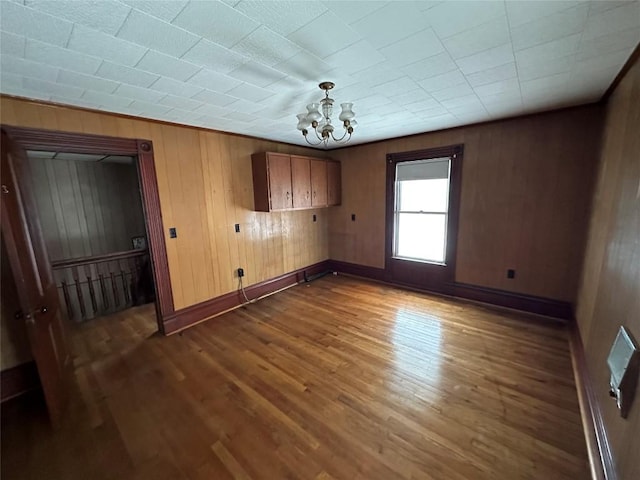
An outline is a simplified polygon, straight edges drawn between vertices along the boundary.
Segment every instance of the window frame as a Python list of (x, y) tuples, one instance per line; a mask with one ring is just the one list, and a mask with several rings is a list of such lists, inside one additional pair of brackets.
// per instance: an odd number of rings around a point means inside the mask
[[(386, 154), (387, 168), (385, 258), (385, 277), (387, 281), (425, 289), (445, 291), (447, 285), (454, 283), (457, 246), (457, 238), (461, 191), (462, 187), (462, 164), (464, 148), (463, 144)], [(398, 163), (410, 161), (435, 159), (449, 156), (450, 161), (448, 202), (445, 225), (445, 249), (444, 262), (438, 262), (394, 256), (396, 236), (396, 204), (398, 192), (396, 190), (396, 168)]]
[[(447, 203), (445, 211), (441, 212), (437, 211), (423, 211), (403, 210), (399, 209), (402, 187), (402, 183), (394, 179), (394, 185), (395, 193), (393, 214), (394, 218), (392, 252), (392, 258), (396, 259), (440, 265), (446, 265), (446, 250), (448, 235), (449, 199), (451, 188), (451, 171), (452, 159), (449, 157), (449, 168), (447, 180)], [(445, 220), (444, 225), (444, 249), (443, 253), (445, 258), (441, 261), (433, 259), (429, 259), (414, 257), (401, 256), (397, 254), (399, 239), (399, 226), (401, 214), (434, 215), (439, 215), (444, 216)], [(396, 162), (395, 168), (397, 174), (397, 169), (398, 163), (411, 162), (408, 160), (400, 162)]]

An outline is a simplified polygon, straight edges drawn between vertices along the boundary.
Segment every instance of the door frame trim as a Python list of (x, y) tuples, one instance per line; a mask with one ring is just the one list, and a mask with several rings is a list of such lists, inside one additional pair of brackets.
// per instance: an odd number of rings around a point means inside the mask
[(81, 153), (135, 156), (137, 167), (150, 253), (152, 261), (156, 295), (156, 313), (159, 333), (165, 334), (164, 319), (175, 312), (171, 287), (167, 253), (154, 158), (153, 145), (150, 140), (125, 138), (22, 127), (18, 127), (1, 124), (2, 129), (17, 143), (27, 150), (54, 150), (72, 153)]

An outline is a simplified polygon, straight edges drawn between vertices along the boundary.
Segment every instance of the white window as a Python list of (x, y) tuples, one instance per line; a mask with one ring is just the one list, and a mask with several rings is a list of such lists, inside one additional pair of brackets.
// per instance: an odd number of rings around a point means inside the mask
[(433, 263), (444, 264), (446, 250), (451, 162), (449, 158), (436, 158), (434, 159), (399, 162), (396, 166), (393, 257)]

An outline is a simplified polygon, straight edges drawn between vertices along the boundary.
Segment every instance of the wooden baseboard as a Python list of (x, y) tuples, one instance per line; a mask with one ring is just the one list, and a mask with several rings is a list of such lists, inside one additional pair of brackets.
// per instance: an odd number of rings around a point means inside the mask
[(21, 395), (35, 389), (40, 388), (40, 381), (35, 362), (32, 361), (4, 370), (0, 372), (0, 394), (2, 402)]
[(600, 408), (588, 371), (584, 349), (579, 330), (576, 322), (571, 322), (569, 332), (569, 337), (572, 361), (581, 414), (593, 480), (617, 480), (617, 475)]
[[(238, 307), (245, 303), (242, 293), (237, 290), (201, 303), (178, 310), (165, 317), (164, 322), (164, 334), (171, 334)], [(248, 298), (252, 300), (268, 295), (292, 286), (304, 281), (305, 276), (310, 277), (330, 270), (329, 260), (326, 260), (253, 285), (247, 286), (245, 292)]]
[(425, 288), (415, 284), (403, 284), (388, 280), (384, 269), (332, 260), (330, 262), (331, 269), (338, 272), (384, 282), (389, 284), (421, 291), (451, 296), (509, 308), (571, 321), (573, 317), (572, 307), (570, 303), (556, 300), (474, 285), (459, 283), (450, 283), (438, 289)]

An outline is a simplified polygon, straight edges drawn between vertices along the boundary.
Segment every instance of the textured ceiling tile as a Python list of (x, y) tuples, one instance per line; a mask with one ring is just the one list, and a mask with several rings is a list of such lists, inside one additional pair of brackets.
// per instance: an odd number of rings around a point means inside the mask
[(235, 102), (239, 98), (222, 93), (216, 92), (209, 90), (205, 89), (193, 96), (192, 98), (198, 100), (207, 104), (222, 107), (226, 106)]
[(630, 28), (634, 28), (640, 26), (640, 2), (634, 2), (609, 10), (597, 15), (589, 16), (585, 28), (583, 36), (584, 40), (588, 40), (599, 36)]
[(377, 92), (384, 95), (388, 97), (404, 93), (410, 91), (418, 89), (418, 84), (412, 79), (404, 75), (403, 77), (389, 81), (379, 85), (372, 87), (372, 91)]
[(505, 2), (511, 28), (515, 28), (532, 21), (552, 15), (567, 9), (579, 6), (585, 3), (584, 1), (565, 1), (559, 0), (549, 1), (528, 0), (524, 1), (513, 1)]
[(228, 118), (242, 122), (248, 122), (246, 123), (252, 122), (258, 119), (259, 118), (254, 115), (253, 115), (241, 112), (231, 112), (227, 114), (226, 113), (225, 117)]
[(184, 81), (191, 77), (201, 69), (201, 67), (152, 50), (149, 50), (136, 66), (136, 68), (162, 76), (173, 78), (180, 81)]
[(351, 24), (372, 13), (390, 3), (386, 1), (373, 1), (363, 2), (358, 0), (356, 1), (341, 1), (329, 0), (324, 2), (327, 8), (333, 12), (346, 23)]
[(23, 89), (22, 83), (24, 78), (22, 75), (14, 74), (2, 69), (0, 73), (0, 83), (5, 93), (11, 88)]
[(221, 117), (231, 112), (230, 110), (224, 107), (213, 105), (205, 104), (195, 110), (194, 113), (199, 113), (205, 116), (217, 117)]
[(199, 37), (170, 24), (140, 12), (132, 9), (131, 13), (118, 33), (118, 37), (149, 48), (161, 52), (178, 57), (182, 56), (186, 52), (199, 41)]
[(472, 87), (474, 87), (516, 77), (518, 76), (518, 72), (514, 61), (506, 64), (495, 67), (465, 76), (467, 80)]
[(581, 36), (580, 34), (573, 34), (526, 49), (515, 52), (515, 55), (518, 62), (536, 60), (547, 61), (551, 59), (562, 57), (573, 54), (577, 51)]
[(597, 37), (587, 40), (582, 39), (579, 47), (579, 51), (576, 56), (576, 60), (579, 61), (591, 58), (606, 55), (621, 50), (628, 49), (632, 49), (640, 43), (640, 24), (638, 27), (624, 30), (622, 31)]
[(25, 54), (25, 58), (57, 67), (88, 74), (94, 74), (102, 62), (99, 58), (93, 57), (63, 48), (33, 40), (27, 39)]
[(264, 87), (284, 78), (286, 74), (282, 72), (252, 61), (250, 61), (229, 73), (229, 75), (237, 79), (257, 86)]
[(219, 74), (209, 70), (202, 70), (188, 80), (189, 83), (211, 90), (223, 93), (241, 84), (241, 81), (228, 76)]
[(57, 95), (72, 98), (76, 98), (82, 96), (84, 90), (80, 88), (45, 81), (38, 79), (25, 77), (23, 81), (23, 85), (25, 89), (36, 90), (51, 95)]
[(173, 21), (172, 23), (189, 31), (221, 45), (229, 48), (261, 25), (238, 11), (223, 3), (208, 1), (191, 1)]
[(421, 80), (452, 71), (458, 69), (458, 66), (447, 51), (443, 52), (408, 65), (401, 67), (401, 70), (416, 80)]
[(160, 100), (159, 103), (174, 108), (191, 111), (201, 106), (203, 103), (195, 100), (187, 99), (169, 94)]
[(108, 0), (85, 0), (81, 1), (69, 0), (26, 0), (26, 5), (63, 19), (114, 35), (116, 34), (131, 10), (129, 7), (119, 2)]
[(235, 112), (240, 112), (250, 114), (255, 114), (262, 109), (262, 105), (257, 103), (242, 99), (239, 99), (226, 107)]
[(219, 73), (227, 73), (239, 67), (248, 61), (249, 59), (239, 54), (206, 39), (202, 39), (181, 57), (183, 59), (192, 63), (206, 67)]
[(475, 97), (475, 93), (467, 83), (444, 88), (430, 94), (443, 105), (447, 106), (447, 102), (451, 103), (457, 99), (462, 98), (468, 98), (472, 96)]
[(0, 69), (1, 71), (23, 76), (36, 78), (47, 81), (55, 82), (58, 76), (59, 69), (48, 65), (28, 60), (21, 58), (3, 54), (0, 57)]
[[(363, 37), (340, 18), (331, 11), (328, 11), (310, 23), (304, 26), (286, 37), (310, 53), (322, 58), (329, 56), (338, 51), (363, 39)], [(317, 31), (320, 27), (326, 31), (322, 38), (322, 41), (318, 41)]]
[(392, 2), (382, 8), (375, 11), (358, 21), (351, 24), (354, 30), (360, 33), (370, 44), (376, 48), (381, 48), (396, 42), (401, 39), (421, 31), (425, 29), (424, 19), (417, 9), (416, 4), (412, 2)]
[(518, 78), (513, 78), (499, 81), (475, 87), (474, 90), (479, 97), (491, 95), (504, 94), (508, 94), (520, 91), (520, 86)]
[(615, 52), (610, 53), (603, 57), (594, 57), (583, 60), (577, 61), (573, 64), (572, 74), (577, 75), (589, 75), (597, 71), (607, 70), (615, 72), (621, 68), (632, 53), (631, 48), (625, 48), (625, 49)]
[(519, 26), (511, 31), (511, 36), (515, 52), (524, 49), (572, 34), (581, 32), (587, 19), (587, 14), (589, 10), (589, 4), (584, 4)]
[(134, 101), (127, 108), (135, 114), (146, 116), (147, 115), (155, 117), (157, 116), (160, 117), (171, 109), (171, 107), (155, 104), (148, 103), (140, 101)]
[(402, 67), (435, 55), (444, 51), (444, 47), (432, 29), (426, 29), (380, 50), (380, 52), (390, 61), (398, 66)]
[(326, 74), (332, 71), (332, 66), (322, 60), (311, 54), (303, 51), (285, 61), (274, 66), (276, 70), (287, 75), (287, 78), (294, 78), (301, 81), (322, 81)]
[(552, 90), (556, 90), (560, 87), (566, 86), (570, 76), (567, 72), (560, 74), (548, 76), (521, 82), (521, 91), (523, 95), (533, 92), (542, 91), (549, 93)]
[(443, 45), (454, 59), (466, 57), (494, 47), (500, 46), (510, 41), (510, 34), (506, 16), (505, 14), (480, 25), (442, 40)]
[(228, 91), (227, 94), (238, 98), (244, 99), (255, 102), (260, 102), (264, 100), (273, 96), (275, 92), (258, 87), (244, 83)]
[(541, 61), (537, 58), (529, 59), (522, 59), (517, 62), (518, 70), (518, 76), (521, 81), (524, 81), (552, 75), (569, 72), (574, 62), (574, 55), (568, 56)]
[[(166, 95), (166, 93), (126, 84), (121, 84), (114, 93), (128, 98), (152, 103), (157, 102)], [(164, 80), (160, 78), (154, 85), (154, 86)]]
[(260, 63), (271, 66), (284, 61), (292, 57), (300, 51), (300, 47), (289, 40), (263, 26), (260, 26), (233, 46), (233, 51)]
[(385, 60), (385, 57), (364, 40), (362, 40), (335, 53), (329, 56), (324, 59), (326, 63), (334, 67), (344, 69), (346, 72), (351, 74), (372, 66)]
[(419, 82), (420, 87), (429, 92), (433, 92), (458, 85), (468, 83), (465, 77), (458, 69), (450, 72), (428, 78)]
[(119, 82), (142, 87), (148, 87), (154, 83), (160, 76), (144, 72), (139, 70), (105, 61), (102, 64), (96, 73), (98, 76)]
[(120, 108), (129, 106), (133, 100), (119, 95), (114, 95), (102, 92), (87, 90), (82, 97), (83, 99), (88, 101), (108, 108), (111, 107), (120, 107)]
[(405, 106), (413, 104), (420, 102), (434, 102), (432, 96), (423, 89), (419, 87), (417, 88), (397, 95), (393, 95), (387, 96), (392, 103), (400, 105)]
[(187, 4), (188, 0), (120, 0), (124, 3), (140, 11), (158, 18), (166, 22), (172, 22)]
[(282, 0), (275, 2), (270, 2), (262, 0), (243, 0), (235, 6), (235, 9), (243, 13), (249, 17), (265, 25), (270, 29), (280, 34), (285, 36), (291, 33), (312, 21), (327, 11), (327, 7), (318, 2)]
[(423, 13), (423, 17), (432, 27), (440, 38), (445, 38), (482, 24), (505, 14), (504, 2), (500, 1), (472, 1), (444, 2), (435, 6)]
[(64, 84), (78, 87), (83, 89), (92, 90), (108, 93), (112, 93), (117, 89), (120, 84), (119, 83), (94, 76), (82, 74), (65, 70), (60, 70), (56, 82)]
[(467, 75), (515, 61), (513, 54), (511, 44), (507, 43), (498, 47), (492, 48), (468, 57), (456, 60), (456, 62), (463, 73)]
[(443, 100), (440, 102), (445, 108), (450, 109), (464, 106), (482, 108), (482, 105), (479, 99), (474, 93), (467, 95), (465, 94), (457, 95), (448, 99)]
[[(51, 95), (43, 91), (28, 89), (21, 86), (22, 82), (21, 80), (20, 86), (12, 84), (7, 84), (6, 89), (3, 84), (3, 93), (8, 95), (12, 95), (30, 99), (40, 100), (45, 101), (50, 101)], [(68, 104), (74, 104), (71, 102), (65, 102)]]
[(110, 61), (128, 66), (134, 66), (143, 56), (147, 52), (147, 48), (112, 36), (95, 30), (80, 26), (75, 26), (71, 35), (67, 48)]
[(177, 96), (192, 97), (202, 91), (204, 88), (192, 84), (181, 82), (165, 77), (160, 77), (149, 89), (172, 94)]
[(0, 41), (1, 53), (11, 55), (18, 57), (24, 57), (25, 54), (26, 40), (24, 36), (12, 34), (11, 33), (2, 31), (1, 34)]
[(72, 23), (52, 16), (45, 13), (10, 2), (2, 1), (0, 4), (0, 28), (5, 31), (59, 46), (65, 46), (71, 33)]

